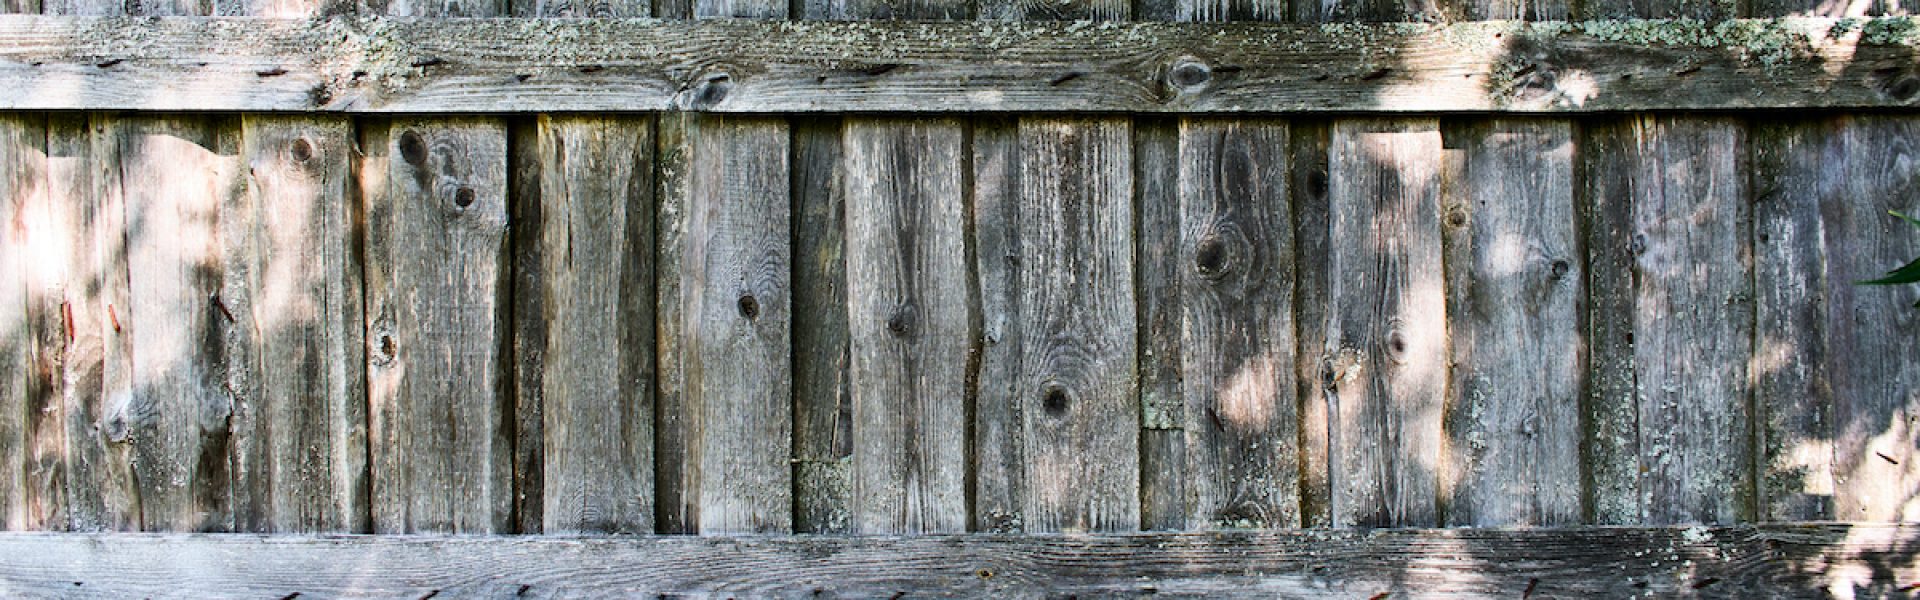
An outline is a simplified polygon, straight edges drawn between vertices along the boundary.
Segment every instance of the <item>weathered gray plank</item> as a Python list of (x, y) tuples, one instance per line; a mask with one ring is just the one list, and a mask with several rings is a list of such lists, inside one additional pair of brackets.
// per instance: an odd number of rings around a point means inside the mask
[(896, 537), (809, 536), (732, 539), (666, 536), (603, 539), (505, 538), (307, 537), (0, 534), (0, 582), (13, 596), (66, 598), (347, 596), (390, 598), (448, 597), (717, 596), (797, 598), (944, 595), (986, 597), (1126, 596), (1344, 598), (1382, 596), (1633, 598), (1637, 597), (1767, 598), (1831, 595), (1898, 596), (1920, 573), (1915, 566), (1920, 529), (1902, 525), (1809, 524), (1719, 528), (1421, 529), (1051, 536), (959, 535)]
[(1564, 525), (1583, 521), (1580, 405), (1587, 362), (1584, 350), (1584, 271), (1573, 192), (1573, 150), (1571, 124), (1565, 121), (1500, 119), (1475, 122), (1447, 133), (1464, 161), (1464, 178), (1449, 197), (1444, 219), (1448, 258), (1452, 380), (1448, 392), (1447, 430), (1451, 447), (1447, 523), (1467, 526)]
[(654, 16), (654, 2), (650, 0), (509, 0), (511, 16), (518, 18), (642, 18)]
[(965, 19), (974, 16), (974, 9), (970, 2), (959, 0), (803, 0), (795, 6), (800, 12), (793, 17), (808, 20), (904, 20), (927, 21)]
[(544, 157), (541, 151), (540, 115), (522, 115), (508, 119), (508, 236), (511, 286), (510, 329), (506, 363), (511, 367), (512, 445), (512, 532), (528, 534), (542, 533), (545, 519), (545, 433), (544, 396), (549, 324), (546, 317), (547, 283), (543, 234), (545, 205), (542, 197)]
[(1596, 521), (1607, 523), (1730, 522), (1754, 517), (1753, 460), (1747, 407), (1752, 389), (1747, 377), (1753, 339), (1750, 221), (1742, 123), (1733, 119), (1700, 117), (1637, 117), (1592, 124), (1584, 184), (1589, 188), (1591, 275), (1594, 356), (1588, 456)]
[(1840, 137), (1840, 161), (1820, 164), (1822, 182), (1835, 188), (1819, 198), (1824, 222), (1826, 309), (1819, 331), (1825, 350), (1818, 363), (1831, 403), (1834, 518), (1851, 521), (1907, 521), (1920, 518), (1920, 477), (1911, 470), (1920, 460), (1920, 434), (1914, 427), (1920, 413), (1920, 365), (1913, 364), (1920, 351), (1913, 305), (1920, 300), (1912, 286), (1862, 287), (1852, 283), (1877, 276), (1920, 255), (1913, 227), (1885, 213), (1891, 209), (1913, 216), (1920, 207), (1920, 188), (1914, 163), (1920, 151), (1914, 136), (1920, 133), (1920, 122), (1904, 116), (1863, 116), (1843, 118), (1833, 132)]
[(127, 117), (105, 120), (96, 140), (96, 157), (113, 168), (104, 171), (100, 190), (113, 202), (124, 203), (129, 304), (115, 316), (131, 357), (130, 395), (126, 418), (133, 451), (133, 471), (143, 529), (169, 531), (219, 531), (233, 528), (230, 420), (236, 399), (225, 383), (229, 368), (223, 338), (237, 320), (221, 296), (224, 260), (220, 213), (241, 191), (237, 122), (190, 117)]
[(1130, 121), (1113, 118), (1023, 118), (1019, 124), (1021, 175), (1015, 229), (1019, 245), (1013, 279), (1021, 314), (1014, 334), (1020, 338), (1021, 354), (1013, 396), (1021, 407), (1021, 434), (1025, 466), (1024, 521), (1028, 532), (1133, 530), (1140, 524), (1136, 318), (1134, 295), (1133, 193)]
[(795, 494), (795, 531), (803, 533), (847, 533), (849, 526), (854, 417), (849, 377), (845, 210), (842, 190), (842, 126), (840, 118), (806, 118), (793, 121), (792, 201), (794, 208), (794, 314), (803, 316), (792, 323), (793, 359)]
[(69, 447), (65, 464), (70, 525), (78, 531), (138, 529), (140, 517), (132, 470), (126, 411), (131, 398), (130, 381), (131, 361), (121, 324), (127, 305), (125, 206), (119, 197), (106, 195), (101, 185), (107, 169), (118, 168), (95, 143), (94, 126), (105, 126), (101, 119), (78, 115), (49, 117), (48, 200), (54, 230), (67, 233), (46, 238), (59, 245), (51, 262), (64, 266), (62, 311), (67, 341), (61, 360), (62, 398)]
[(233, 195), (222, 209), (220, 225), (225, 275), (215, 313), (225, 324), (226, 391), (232, 395), (234, 528), (247, 531), (362, 531), (366, 529), (366, 407), (361, 276), (357, 238), (358, 207), (352, 196), (352, 124), (340, 117), (244, 116), (240, 157), (245, 163), (245, 193)]
[(67, 497), (69, 452), (64, 373), (69, 336), (66, 291), (75, 232), (67, 227), (66, 218), (80, 206), (54, 202), (54, 159), (49, 153), (52, 128), (46, 116), (27, 116), (5, 119), (4, 156), (7, 187), (3, 197), (12, 207), (11, 228), (6, 236), (15, 265), (22, 310), (18, 334), (22, 351), (19, 375), (25, 395), (22, 402), (22, 488), (19, 499), (24, 502), (24, 520), (19, 528), (35, 530), (65, 530), (71, 526)]
[(975, 5), (975, 17), (982, 20), (1043, 22), (1052, 21), (1114, 21), (1126, 19), (1131, 15), (1132, 3), (1128, 0), (982, 0)]
[(38, 428), (31, 428), (29, 423), (39, 424), (41, 405), (35, 394), (36, 372), (33, 355), (38, 339), (28, 317), (32, 276), (27, 273), (35, 257), (30, 230), (30, 211), (40, 210), (43, 203), (33, 196), (44, 192), (45, 154), (45, 119), (11, 114), (0, 119), (0, 189), (0, 530), (25, 530), (35, 524), (34, 513), (40, 513), (44, 494), (31, 498), (29, 467), (40, 461), (31, 454)]
[(411, 119), (363, 128), (362, 151), (368, 154), (360, 172), (369, 225), (366, 262), (367, 332), (373, 527), (376, 532), (494, 532), (507, 530), (511, 508), (511, 442), (506, 436), (508, 396), (502, 387), (506, 232), (506, 129), (498, 119)]
[(541, 116), (539, 122), (541, 228), (538, 248), (543, 284), (540, 318), (547, 324), (543, 362), (544, 466), (543, 529), (546, 533), (649, 533), (653, 531), (653, 260), (653, 141), (648, 120), (618, 117)]
[(972, 446), (974, 475), (971, 531), (1022, 532), (1025, 526), (1026, 469), (1024, 439), (1021, 433), (1024, 404), (1019, 394), (1018, 375), (1022, 359), (1021, 302), (1017, 280), (1022, 245), (1019, 234), (1022, 161), (1016, 120), (983, 116), (972, 123), (972, 201), (970, 218), (973, 235), (974, 298), (969, 301), (978, 308), (980, 322), (970, 366), (974, 421)]
[(1176, 265), (1183, 314), (1181, 338), (1187, 482), (1190, 503), (1186, 529), (1299, 526), (1299, 438), (1294, 353), (1296, 349), (1292, 309), (1294, 269), (1288, 128), (1284, 122), (1189, 119), (1181, 123), (1179, 166), (1180, 241)]
[(1327, 351), (1329, 273), (1326, 259), (1331, 231), (1329, 154), (1331, 122), (1321, 119), (1295, 119), (1289, 123), (1293, 220), (1296, 268), (1294, 302), (1297, 347), (1295, 371), (1298, 391), (1300, 471), (1300, 509), (1302, 526), (1326, 527), (1331, 525), (1329, 442), (1329, 413), (1333, 396), (1331, 356)]
[(851, 345), (850, 384), (853, 401), (851, 527), (857, 533), (959, 532), (967, 529), (965, 485), (966, 415), (966, 353), (970, 345), (967, 273), (964, 257), (963, 128), (958, 120), (861, 119), (848, 120), (844, 134), (848, 321)]
[(1843, 206), (1860, 200), (1842, 196), (1849, 172), (1844, 120), (1832, 118), (1752, 121), (1749, 136), (1752, 159), (1755, 271), (1755, 348), (1749, 368), (1754, 382), (1753, 415), (1759, 464), (1757, 488), (1760, 520), (1834, 520), (1835, 460), (1833, 449), (1832, 397), (1825, 385), (1824, 365), (1830, 362), (1821, 332), (1827, 303), (1826, 230), (1822, 208), (1827, 205)]
[(1142, 528), (1149, 530), (1186, 530), (1189, 516), (1186, 406), (1183, 385), (1181, 257), (1180, 147), (1179, 120), (1165, 117), (1136, 117), (1133, 130), (1136, 207), (1139, 221), (1135, 241), (1137, 325), (1139, 332), (1139, 390), (1141, 406), (1141, 468)]
[(690, 110), (739, 113), (810, 112), (1110, 111), (1187, 113), (1508, 111), (1559, 112), (1684, 109), (1920, 107), (1920, 87), (1911, 83), (1915, 21), (1767, 20), (1714, 25), (1689, 20), (1618, 23), (1479, 23), (1309, 26), (1284, 24), (821, 22), (598, 20), (547, 20), (536, 25), (499, 19), (157, 20), (0, 16), (0, 108), (380, 112), (505, 112)]
[(687, 138), (683, 225), (678, 242), (684, 245), (676, 269), (661, 271), (661, 276), (677, 278), (677, 306), (672, 313), (678, 353), (661, 355), (678, 363), (678, 398), (683, 460), (681, 502), (691, 504), (700, 533), (764, 533), (790, 530), (792, 510), (790, 336), (790, 244), (789, 133), (785, 120), (769, 118), (704, 116)]
[(1329, 139), (1330, 178), (1325, 341), (1332, 368), (1329, 449), (1332, 519), (1334, 526), (1417, 526), (1437, 524), (1437, 498), (1443, 447), (1442, 418), (1448, 366), (1440, 217), (1444, 182), (1441, 136), (1433, 120), (1350, 120), (1333, 123)]
[(654, 254), (656, 279), (655, 353), (657, 368), (655, 407), (655, 516), (657, 533), (697, 533), (698, 506), (696, 470), (690, 461), (698, 454), (690, 454), (695, 432), (688, 404), (688, 372), (683, 358), (687, 344), (684, 328), (686, 309), (682, 301), (682, 280), (690, 270), (686, 251), (687, 229), (690, 205), (687, 184), (691, 172), (689, 138), (697, 134), (698, 116), (685, 113), (667, 113), (656, 116), (655, 176), (657, 201)]

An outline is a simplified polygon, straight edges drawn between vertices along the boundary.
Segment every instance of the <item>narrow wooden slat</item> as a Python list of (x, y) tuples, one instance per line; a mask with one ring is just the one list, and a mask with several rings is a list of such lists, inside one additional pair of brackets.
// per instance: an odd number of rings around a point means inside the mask
[(1336, 121), (1330, 135), (1330, 200), (1327, 268), (1326, 345), (1331, 361), (1332, 395), (1329, 413), (1332, 523), (1336, 526), (1419, 526), (1437, 524), (1437, 497), (1443, 447), (1442, 416), (1447, 374), (1447, 335), (1440, 218), (1443, 178), (1441, 136), (1433, 120), (1365, 121)]
[(95, 145), (94, 127), (106, 125), (101, 119), (78, 115), (49, 117), (48, 206), (53, 209), (54, 229), (68, 233), (48, 239), (60, 244), (57, 259), (66, 267), (62, 310), (67, 342), (61, 361), (63, 402), (69, 446), (66, 462), (70, 524), (75, 531), (138, 529), (140, 521), (138, 499), (135, 491), (126, 410), (131, 399), (130, 380), (131, 362), (121, 321), (127, 313), (127, 284), (125, 206), (119, 197), (107, 195), (100, 186), (108, 169), (118, 168), (111, 155)]
[(504, 270), (506, 243), (506, 131), (502, 121), (477, 119), (395, 120), (387, 130), (363, 129), (362, 150), (369, 156), (361, 171), (369, 226), (366, 270), (373, 528), (378, 532), (499, 532), (509, 528), (511, 443), (506, 436), (507, 398), (503, 388)]
[(598, 596), (873, 597), (939, 595), (1008, 597), (1046, 593), (1077, 596), (1168, 595), (1243, 598), (1344, 598), (1381, 596), (1536, 597), (1800, 597), (1838, 590), (1858, 596), (1896, 596), (1920, 574), (1915, 565), (1920, 529), (1904, 525), (1809, 524), (1720, 528), (1420, 529), (1051, 536), (958, 535), (897, 537), (814, 536), (731, 539), (667, 536), (589, 540), (528, 537), (501, 538), (289, 537), (161, 535), (0, 535), (0, 584), (25, 597), (117, 598), (150, 596), (243, 597), (323, 596), (434, 597)]
[(1920, 182), (1916, 182), (1914, 160), (1920, 159), (1919, 122), (1907, 116), (1862, 116), (1845, 118), (1836, 132), (1841, 138), (1845, 175), (1834, 182), (1837, 193), (1820, 198), (1825, 230), (1826, 312), (1820, 329), (1826, 351), (1819, 364), (1831, 396), (1832, 456), (1835, 471), (1834, 518), (1850, 521), (1908, 521), (1920, 518), (1920, 477), (1912, 469), (1920, 460), (1920, 431), (1916, 431), (1916, 414), (1920, 411), (1920, 367), (1912, 359), (1920, 354), (1913, 307), (1920, 298), (1912, 287), (1859, 287), (1855, 282), (1878, 277), (1920, 255), (1915, 228), (1885, 213), (1891, 209), (1912, 216), (1920, 209)]
[(1298, 423), (1292, 312), (1294, 269), (1288, 128), (1283, 122), (1257, 121), (1232, 122), (1192, 119), (1181, 123), (1179, 169), (1180, 241), (1176, 267), (1183, 310), (1181, 346), (1189, 495), (1192, 502), (1186, 528), (1291, 527), (1299, 526)]
[(685, 462), (683, 502), (695, 503), (699, 533), (778, 533), (791, 529), (791, 457), (790, 303), (789, 136), (786, 122), (780, 118), (702, 117), (695, 132), (687, 138), (682, 262), (677, 269), (678, 362)]
[(972, 531), (1019, 532), (1025, 528), (1026, 452), (1021, 426), (1024, 414), (1018, 375), (1025, 347), (1021, 333), (1022, 306), (1017, 279), (1022, 247), (1019, 234), (1022, 161), (1017, 120), (984, 116), (972, 122), (972, 210), (974, 293), (980, 320), (971, 375), (973, 402), (973, 481)]
[(657, 533), (696, 533), (698, 523), (697, 470), (693, 464), (694, 422), (688, 403), (689, 374), (684, 357), (688, 343), (685, 327), (687, 311), (683, 301), (683, 281), (697, 270), (689, 264), (687, 237), (691, 205), (687, 186), (691, 173), (689, 136), (697, 134), (698, 116), (685, 113), (665, 113), (656, 118), (655, 176), (657, 205), (655, 231), (656, 315), (656, 350), (657, 376), (655, 406), (655, 513)]
[(795, 494), (795, 530), (804, 533), (848, 533), (855, 423), (849, 376), (848, 322), (845, 205), (842, 190), (842, 124), (839, 118), (796, 119), (793, 126), (792, 199), (794, 207), (794, 314), (799, 316), (792, 325), (793, 359)]
[(1142, 527), (1148, 530), (1186, 530), (1191, 510), (1188, 491), (1187, 414), (1183, 385), (1181, 257), (1180, 147), (1179, 120), (1160, 117), (1139, 117), (1134, 124), (1134, 177), (1138, 222), (1135, 254), (1140, 366)]
[(1754, 355), (1749, 367), (1754, 383), (1753, 415), (1760, 472), (1757, 489), (1760, 520), (1833, 520), (1836, 486), (1831, 393), (1827, 391), (1824, 365), (1831, 363), (1822, 333), (1827, 296), (1828, 276), (1823, 207), (1847, 205), (1861, 200), (1843, 196), (1850, 172), (1843, 131), (1847, 122), (1833, 118), (1752, 121), (1749, 140), (1752, 153), (1755, 322)]
[(1020, 309), (1021, 358), (1013, 396), (1021, 406), (1025, 475), (1024, 520), (1029, 532), (1134, 530), (1140, 523), (1138, 454), (1139, 432), (1133, 254), (1131, 123), (1121, 118), (1023, 118), (1018, 125), (1022, 172), (1015, 230), (1019, 246), (1014, 281)]
[(1452, 525), (1478, 526), (1575, 524), (1583, 520), (1580, 404), (1587, 361), (1583, 347), (1584, 269), (1574, 210), (1572, 124), (1562, 121), (1500, 119), (1475, 122), (1447, 134), (1464, 154), (1465, 178), (1450, 197), (1444, 218), (1448, 260), (1452, 378), (1448, 393), (1449, 479), (1454, 483), (1445, 519)]
[(860, 119), (849, 121), (845, 131), (845, 164), (848, 319), (852, 352), (850, 368), (853, 405), (852, 531), (860, 533), (965, 532), (966, 364), (969, 324), (966, 264), (953, 258), (965, 255), (962, 174), (963, 128), (958, 120), (901, 121)]
[(351, 122), (335, 117), (247, 117), (242, 122), (246, 193), (227, 205), (221, 221), (228, 270), (219, 319), (234, 314), (228, 335), (229, 389), (242, 400), (234, 415), (236, 528), (251, 531), (363, 531), (367, 529), (366, 410), (361, 272), (355, 227), (360, 214), (352, 195), (353, 137)]
[(79, 206), (54, 202), (54, 158), (48, 154), (53, 128), (45, 115), (6, 119), (5, 155), (8, 186), (4, 198), (13, 203), (12, 231), (7, 235), (16, 263), (22, 303), (22, 370), (20, 374), (24, 393), (22, 434), (24, 530), (65, 530), (71, 526), (67, 486), (69, 451), (64, 372), (68, 342), (67, 290), (74, 233), (65, 221)]
[(1296, 272), (1294, 301), (1297, 350), (1295, 371), (1298, 384), (1300, 503), (1301, 522), (1303, 526), (1326, 527), (1332, 524), (1329, 449), (1329, 415), (1334, 389), (1327, 340), (1330, 284), (1327, 257), (1330, 240), (1330, 122), (1322, 119), (1302, 120), (1291, 120), (1289, 145)]
[[(546, 514), (544, 493), (546, 484), (545, 381), (550, 324), (547, 319), (548, 284), (544, 235), (546, 206), (542, 196), (545, 157), (542, 152), (539, 115), (526, 115), (508, 119), (508, 234), (512, 302), (507, 365), (511, 365), (512, 425), (512, 507), (513, 532), (525, 534), (543, 533)], [(651, 259), (651, 248), (643, 254)]]
[(1654, 523), (1730, 522), (1754, 517), (1753, 459), (1747, 406), (1752, 389), (1746, 375), (1753, 339), (1750, 219), (1740, 121), (1723, 118), (1638, 117), (1593, 125), (1594, 144), (1585, 180), (1592, 208), (1591, 236), (1594, 340), (1594, 396), (1588, 432), (1596, 519), (1602, 522)]
[(39, 498), (31, 498), (29, 468), (39, 461), (30, 455), (36, 442), (30, 422), (38, 424), (39, 402), (35, 396), (33, 351), (38, 342), (28, 319), (31, 258), (29, 212), (41, 208), (34, 195), (43, 191), (46, 140), (44, 118), (10, 116), (0, 119), (0, 189), (0, 530), (28, 530)]
[(686, 21), (553, 19), (534, 26), (506, 19), (124, 19), (0, 15), (0, 108), (58, 110), (332, 111), (362, 113), (464, 113), (687, 110), (754, 114), (800, 112), (941, 112), (1366, 113), (1479, 111), (1569, 113), (1644, 110), (1915, 107), (1920, 96), (1907, 73), (1914, 59), (1913, 19), (1744, 21), (1721, 25), (1689, 20), (1582, 24), (1504, 22), (1319, 26), (1258, 23), (1059, 23), (811, 22), (801, 25), (746, 19)]
[(132, 357), (127, 425), (133, 447), (135, 479), (143, 527), (152, 530), (185, 531), (229, 530), (233, 525), (230, 421), (237, 400), (226, 384), (232, 364), (227, 360), (223, 339), (240, 317), (221, 296), (224, 263), (220, 213), (241, 191), (237, 122), (190, 118), (131, 117), (108, 120), (96, 141), (99, 159), (114, 166), (101, 181), (103, 194), (126, 207), (126, 263), (130, 272), (127, 310), (115, 313)]
[(547, 324), (544, 365), (544, 533), (649, 533), (653, 531), (653, 272), (650, 254), (653, 247), (653, 141), (647, 120), (611, 117), (543, 117), (539, 117), (542, 215), (539, 246), (544, 284), (541, 319)]

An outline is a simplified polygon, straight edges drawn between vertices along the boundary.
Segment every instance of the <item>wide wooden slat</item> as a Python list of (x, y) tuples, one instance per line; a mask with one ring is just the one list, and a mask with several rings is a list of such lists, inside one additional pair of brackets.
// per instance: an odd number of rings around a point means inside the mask
[(1742, 123), (1724, 117), (1646, 117), (1616, 119), (1592, 124), (1582, 180), (1588, 203), (1593, 355), (1587, 459), (1597, 522), (1651, 524), (1736, 521), (1754, 518), (1754, 467), (1748, 409), (1752, 388), (1747, 376), (1754, 328), (1750, 214)]
[(1564, 121), (1488, 120), (1448, 129), (1448, 144), (1460, 150), (1465, 180), (1450, 188), (1445, 214), (1452, 375), (1448, 392), (1449, 484), (1447, 523), (1470, 526), (1575, 524), (1583, 520), (1580, 403), (1586, 366), (1583, 338), (1584, 271), (1573, 192), (1573, 150), (1571, 124)]
[(845, 131), (847, 266), (853, 411), (851, 522), (855, 533), (961, 532), (967, 529), (965, 484), (967, 352), (970, 345), (967, 271), (964, 257), (963, 130), (960, 120), (896, 121), (850, 120)]
[(653, 141), (648, 120), (613, 117), (543, 116), (539, 119), (540, 213), (537, 248), (543, 285), (538, 313), (523, 316), (543, 321), (546, 335), (540, 357), (544, 426), (542, 532), (649, 533), (653, 532), (653, 307)]
[(0, 108), (380, 112), (506, 112), (686, 110), (747, 113), (879, 111), (1374, 112), (1486, 111), (1567, 112), (1669, 109), (1908, 107), (1920, 105), (1920, 86), (1911, 85), (1914, 22), (1903, 18), (1868, 22), (1827, 20), (1745, 21), (1710, 26), (1699, 21), (1349, 25), (1106, 23), (771, 22), (737, 19), (695, 21), (418, 19), (237, 20), (192, 18), (128, 19), (8, 15), (0, 18)]
[(495, 119), (432, 120), (414, 119), (372, 124), (362, 129), (361, 150), (367, 154), (360, 173), (367, 214), (366, 299), (373, 527), (376, 532), (502, 532), (509, 528), (511, 446), (504, 423), (508, 406), (502, 386), (506, 232), (506, 129)]
[(714, 538), (663, 536), (599, 539), (551, 538), (286, 537), (183, 535), (0, 535), (0, 586), (9, 596), (79, 598), (172, 597), (580, 597), (584, 596), (873, 597), (948, 595), (969, 597), (1156, 596), (1259, 598), (1492, 597), (1538, 598), (1900, 596), (1920, 575), (1920, 530), (1912, 526), (1812, 524), (1738, 527), (1305, 531), (1112, 535)]
[(352, 194), (353, 138), (351, 123), (339, 117), (243, 117), (241, 157), (246, 163), (246, 194), (233, 197), (221, 219), (227, 273), (221, 304), (236, 317), (227, 327), (228, 388), (239, 397), (232, 425), (234, 430), (235, 528), (247, 531), (364, 531), (367, 527), (365, 347), (360, 258), (355, 231), (359, 210)]
[(1017, 129), (1021, 164), (1020, 193), (1015, 207), (1013, 281), (1021, 318), (1009, 333), (1020, 338), (1019, 370), (1013, 383), (1013, 401), (1019, 403), (1025, 484), (1022, 505), (1027, 532), (1135, 530), (1140, 525), (1139, 468), (1139, 400), (1137, 394), (1136, 324), (1131, 133), (1129, 120), (1106, 118), (1022, 118)]
[(1329, 149), (1330, 178), (1325, 341), (1330, 364), (1329, 454), (1334, 526), (1429, 526), (1437, 524), (1443, 445), (1442, 419), (1448, 371), (1447, 336), (1440, 214), (1445, 182), (1441, 133), (1433, 120), (1374, 121), (1358, 120), (1334, 122)]
[(1290, 196), (1289, 131), (1284, 123), (1267, 121), (1235, 122), (1189, 119), (1181, 124), (1179, 166), (1180, 234), (1177, 269), (1183, 315), (1180, 348), (1182, 362), (1187, 483), (1190, 505), (1185, 529), (1249, 527), (1291, 527), (1299, 525), (1298, 422), (1293, 311), (1294, 264)]

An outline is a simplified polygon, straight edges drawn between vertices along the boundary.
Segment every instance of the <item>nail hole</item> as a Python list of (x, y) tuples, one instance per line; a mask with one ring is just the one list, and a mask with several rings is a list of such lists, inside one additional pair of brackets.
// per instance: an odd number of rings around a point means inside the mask
[(1053, 416), (1059, 416), (1066, 413), (1068, 402), (1068, 395), (1064, 387), (1056, 385), (1048, 385), (1044, 392), (1042, 400), (1042, 407), (1046, 414)]
[(310, 142), (304, 138), (293, 140), (290, 150), (291, 155), (296, 161), (303, 162), (307, 161), (312, 158), (313, 150)]
[(760, 313), (760, 308), (757, 299), (750, 295), (745, 295), (739, 298), (738, 303), (740, 314), (747, 319), (757, 319)]
[(461, 208), (466, 208), (470, 206), (475, 202), (476, 194), (472, 188), (468, 187), (461, 187), (456, 190), (454, 200), (455, 204)]
[(408, 131), (403, 133), (399, 139), (399, 150), (404, 161), (409, 164), (418, 167), (422, 166), (426, 162), (427, 150), (425, 142), (417, 132)]

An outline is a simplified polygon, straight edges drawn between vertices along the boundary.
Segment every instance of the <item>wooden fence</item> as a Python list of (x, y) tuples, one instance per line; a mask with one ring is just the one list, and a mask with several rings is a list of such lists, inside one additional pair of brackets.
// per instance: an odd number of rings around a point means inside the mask
[(1920, 256), (1920, 232), (1886, 212), (1920, 212), (1920, 20), (1828, 18), (1901, 14), (1897, 4), (1796, 1), (1048, 2), (327, 2), (99, 3), (11, 1), (0, 27), (0, 316), (0, 530), (2, 596), (135, 595), (1086, 595), (1906, 596), (1920, 585), (1920, 529), (1895, 523), (1920, 518), (1920, 289), (1853, 285)]

